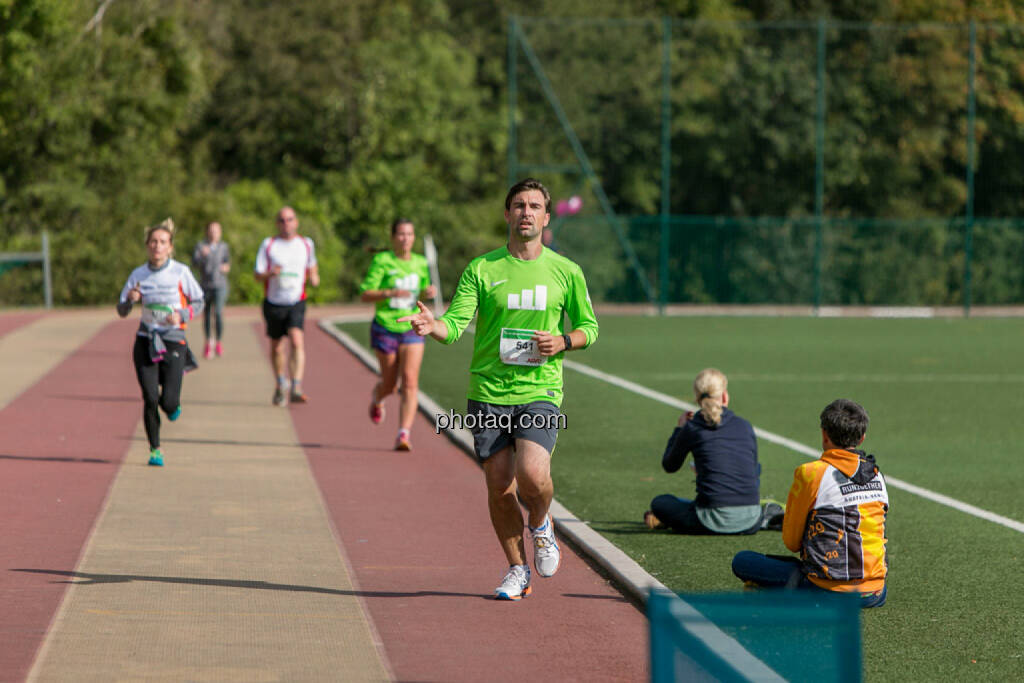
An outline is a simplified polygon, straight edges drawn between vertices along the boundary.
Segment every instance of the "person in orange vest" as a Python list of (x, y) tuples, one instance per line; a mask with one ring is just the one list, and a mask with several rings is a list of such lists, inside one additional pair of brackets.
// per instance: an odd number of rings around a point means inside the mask
[(783, 541), (789, 550), (800, 553), (800, 557), (767, 555), (743, 550), (733, 558), (732, 569), (737, 577), (754, 586), (821, 589), (835, 592), (860, 594), (862, 608), (881, 607), (886, 601), (887, 560), (885, 527), (889, 504), (885, 481), (873, 457), (858, 448), (865, 439), (869, 418), (864, 408), (850, 399), (836, 399), (820, 415), (823, 454), (819, 459), (798, 467), (788, 496), (782, 530)]

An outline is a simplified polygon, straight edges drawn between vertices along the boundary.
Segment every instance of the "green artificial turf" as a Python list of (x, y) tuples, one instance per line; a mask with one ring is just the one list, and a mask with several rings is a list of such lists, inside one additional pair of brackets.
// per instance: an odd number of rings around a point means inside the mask
[[(692, 379), (703, 367), (716, 366), (729, 376), (730, 407), (758, 427), (815, 448), (820, 446), (819, 412), (832, 399), (844, 397), (863, 403), (872, 418), (864, 448), (876, 455), (883, 473), (1018, 521), (1024, 520), (1024, 416), (1024, 364), (1019, 351), (1024, 339), (1024, 319), (871, 319), (600, 316), (601, 336), (591, 349), (570, 353), (570, 359), (692, 403)], [(867, 680), (1024, 680), (1024, 534), (936, 503), (890, 486), (889, 551), (891, 566), (887, 606), (863, 612), (864, 672)], [(679, 415), (676, 409), (566, 368), (564, 404), (568, 427), (560, 434), (552, 466), (557, 499), (634, 558), (653, 575), (676, 592), (738, 590), (729, 562), (739, 549), (786, 553), (777, 531), (743, 537), (688, 537), (646, 530), (640, 519), (653, 496), (667, 492), (690, 498), (694, 492), (694, 475), (688, 466), (670, 476), (660, 469), (660, 456)], [(472, 338), (468, 335), (453, 347), (430, 342), (421, 375), (421, 388), (447, 409), (464, 410)], [(760, 439), (761, 496), (785, 500), (794, 468), (807, 457)], [(368, 324), (342, 326), (365, 345)]]

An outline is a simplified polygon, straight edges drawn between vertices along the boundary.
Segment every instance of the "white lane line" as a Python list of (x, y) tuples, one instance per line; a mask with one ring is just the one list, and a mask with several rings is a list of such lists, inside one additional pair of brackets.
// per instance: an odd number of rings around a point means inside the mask
[[(788, 373), (766, 374), (742, 373), (729, 373), (730, 381), (791, 382), (855, 382), (891, 384), (896, 383), (1000, 383), (1024, 383), (1024, 374), (998, 374), (994, 373), (952, 374), (931, 373), (927, 374), (832, 374)], [(639, 379), (654, 378), (665, 380), (679, 380), (690, 381), (700, 370), (699, 368), (689, 372), (639, 373)]]
[[(1011, 519), (944, 495), (893, 477), (885, 474), (886, 484), (976, 517), (990, 521), (1024, 534), (1024, 523)], [(622, 378), (573, 361), (563, 360), (563, 366), (589, 376), (681, 410), (698, 410), (697, 406)], [(814, 459), (820, 457), (820, 451), (803, 444), (759, 428), (755, 427), (755, 435), (762, 439), (779, 445)]]

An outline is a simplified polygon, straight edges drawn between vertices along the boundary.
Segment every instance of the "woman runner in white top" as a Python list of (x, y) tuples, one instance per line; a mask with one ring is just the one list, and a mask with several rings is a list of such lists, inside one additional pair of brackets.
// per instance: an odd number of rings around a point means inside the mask
[(148, 262), (132, 271), (121, 292), (117, 310), (120, 317), (126, 317), (135, 303), (142, 303), (142, 313), (133, 351), (133, 359), (144, 403), (143, 417), (150, 448), (149, 465), (163, 466), (163, 455), (160, 449), (160, 408), (172, 422), (181, 415), (180, 398), (183, 373), (198, 367), (185, 340), (186, 323), (202, 311), (204, 302), (202, 290), (187, 266), (172, 259), (174, 224), (170, 218), (147, 229), (146, 244), (149, 255)]

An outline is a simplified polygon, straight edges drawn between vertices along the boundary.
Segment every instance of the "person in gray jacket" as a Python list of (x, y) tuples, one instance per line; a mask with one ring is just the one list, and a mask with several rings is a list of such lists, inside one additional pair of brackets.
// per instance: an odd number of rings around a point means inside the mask
[[(227, 274), (230, 270), (230, 258), (229, 247), (222, 239), (222, 228), (218, 222), (210, 222), (206, 229), (207, 239), (199, 242), (196, 246), (192, 258), (193, 264), (200, 274), (200, 282), (207, 306), (204, 312), (204, 326), (205, 342), (204, 357), (210, 359), (215, 352), (218, 357), (223, 354), (223, 309), (227, 299), (228, 291)], [(214, 319), (214, 335), (211, 337), (211, 315)]]

